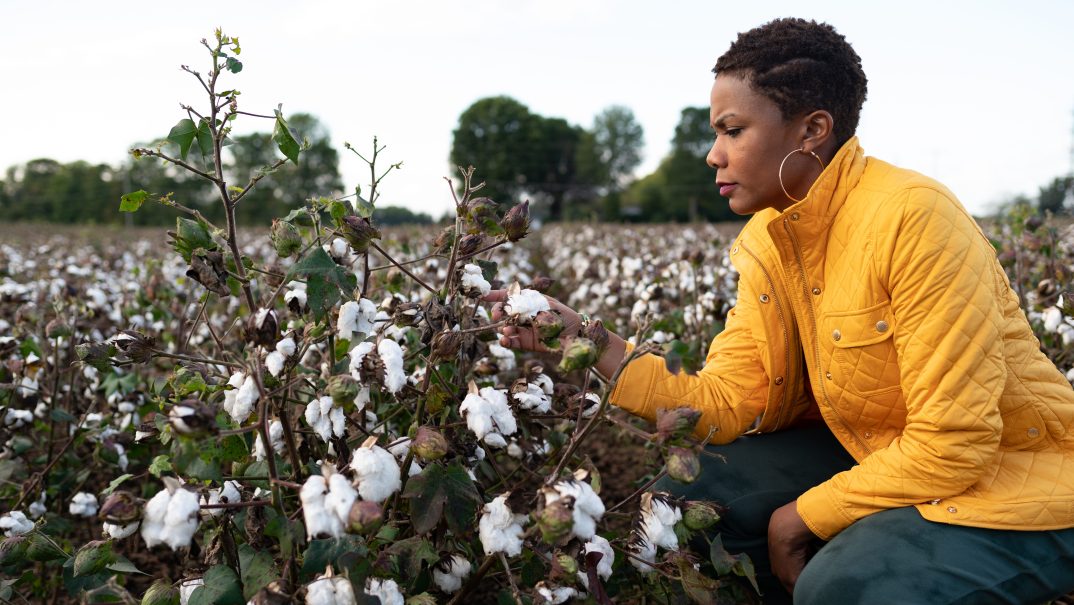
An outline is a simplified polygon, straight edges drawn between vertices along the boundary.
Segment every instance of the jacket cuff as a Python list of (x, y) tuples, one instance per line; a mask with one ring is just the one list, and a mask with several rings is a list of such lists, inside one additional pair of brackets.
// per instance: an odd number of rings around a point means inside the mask
[[(622, 371), (609, 397), (611, 403), (633, 414), (651, 421), (655, 420), (655, 415), (651, 413), (648, 403), (651, 397), (652, 385), (656, 373), (652, 367), (652, 355), (644, 355), (631, 361)], [(634, 348), (628, 341), (626, 354)]]
[(840, 506), (829, 482), (825, 482), (808, 490), (797, 499), (796, 508), (799, 515), (812, 532), (820, 538), (826, 541), (830, 540), (843, 530), (850, 526), (855, 520)]

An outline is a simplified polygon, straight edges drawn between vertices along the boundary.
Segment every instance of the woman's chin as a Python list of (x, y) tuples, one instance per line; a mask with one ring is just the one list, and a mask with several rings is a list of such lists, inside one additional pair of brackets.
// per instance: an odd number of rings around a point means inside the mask
[(758, 208), (747, 199), (740, 196), (736, 196), (729, 199), (729, 207), (731, 211), (738, 215), (749, 215), (754, 213), (761, 208)]

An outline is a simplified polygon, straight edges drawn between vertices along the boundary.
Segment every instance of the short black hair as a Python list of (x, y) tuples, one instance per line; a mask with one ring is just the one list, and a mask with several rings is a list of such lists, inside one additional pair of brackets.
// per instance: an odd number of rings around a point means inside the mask
[(840, 146), (855, 134), (867, 89), (867, 80), (861, 65), (861, 59), (844, 37), (829, 24), (796, 18), (783, 18), (775, 20), (743, 33), (718, 60), (712, 71), (717, 75), (726, 74), (741, 77), (755, 90), (777, 104), (785, 120), (813, 110), (825, 110), (833, 115), (836, 140)]

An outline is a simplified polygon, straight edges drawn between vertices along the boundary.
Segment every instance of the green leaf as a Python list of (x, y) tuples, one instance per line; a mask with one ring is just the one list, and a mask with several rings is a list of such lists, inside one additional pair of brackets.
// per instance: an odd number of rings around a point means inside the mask
[(148, 470), (151, 474), (157, 477), (160, 477), (162, 473), (174, 471), (170, 459), (168, 455), (159, 455), (154, 458), (149, 467)]
[(128, 559), (121, 555), (116, 555), (116, 561), (108, 565), (107, 569), (120, 573), (124, 573), (148, 575), (140, 570)]
[(21, 341), (19, 349), (21, 357), (25, 358), (29, 357), (31, 353), (36, 355), (40, 358), (44, 358), (44, 354), (36, 341), (32, 336), (29, 336)]
[(733, 555), (726, 551), (722, 543), (722, 537), (718, 534), (710, 544), (710, 560), (718, 576), (723, 576), (731, 574), (746, 578), (753, 586), (755, 590), (760, 591), (757, 582), (753, 564), (748, 555), (744, 553)]
[(213, 139), (209, 121), (203, 118), (199, 121), (196, 133), (196, 138), (200, 152), (204, 157), (208, 158), (212, 156), (213, 150)]
[(348, 534), (338, 538), (331, 538), (315, 540), (310, 542), (305, 554), (300, 572), (300, 581), (305, 581), (313, 576), (324, 572), (327, 565), (338, 567), (337, 561), (341, 557), (353, 552), (362, 557), (368, 555), (368, 550), (360, 538)]
[(289, 128), (281, 110), (282, 104), (275, 112), (276, 118), (272, 138), (283, 155), (296, 164), (301, 150), (300, 146), (293, 132)]
[(243, 544), (239, 549), (239, 553), (242, 586), (245, 599), (250, 600), (260, 590), (279, 577), (279, 572), (275, 567), (272, 555), (266, 551), (257, 551), (247, 544)]
[(116, 557), (112, 550), (110, 542), (99, 541), (91, 542), (84, 546), (75, 554), (73, 568), (73, 576), (77, 577), (100, 573), (107, 566), (115, 562)]
[(202, 222), (179, 217), (176, 223), (176, 230), (174, 234), (173, 248), (183, 257), (184, 261), (189, 262), (194, 251), (200, 247), (210, 252), (218, 247), (212, 238), (207, 225)]
[(148, 196), (147, 192), (143, 190), (139, 190), (134, 192), (128, 193), (121, 196), (121, 201), (119, 211), (132, 213), (138, 211)]
[(244, 439), (237, 435), (229, 435), (220, 441), (218, 454), (219, 456), (219, 462), (223, 463), (240, 461), (246, 458), (249, 454), (249, 450)]
[(242, 63), (233, 57), (228, 57), (226, 63), (227, 69), (233, 73), (238, 73), (242, 71), (243, 65)]
[(325, 314), (342, 296), (346, 296), (357, 287), (356, 277), (340, 266), (320, 247), (314, 247), (290, 269), (284, 281), (292, 280), (297, 276), (305, 277), (307, 282), (307, 302), (317, 320), (321, 319)]
[(178, 145), (181, 158), (185, 160), (189, 150), (196, 136), (197, 128), (192, 119), (182, 119), (171, 129), (166, 139)]
[(101, 494), (106, 496), (111, 494), (118, 486), (128, 479), (132, 478), (135, 475), (129, 474), (124, 474), (116, 478), (111, 481), (106, 489), (102, 490)]
[(374, 213), (374, 205), (369, 201), (359, 196), (356, 196), (356, 214), (363, 218), (369, 218)]
[(193, 591), (188, 602), (189, 605), (244, 605), (246, 601), (243, 596), (239, 579), (229, 567), (219, 563), (209, 568), (204, 575), (204, 584)]
[(386, 549), (387, 553), (398, 557), (398, 565), (400, 573), (405, 577), (415, 578), (420, 572), (424, 561), (429, 567), (439, 561), (439, 556), (436, 549), (430, 541), (420, 536), (414, 536), (409, 538), (395, 542)]
[(298, 208), (293, 210), (285, 217), (282, 220), (298, 225), (307, 226), (312, 226), (313, 222), (311, 220), (309, 211), (304, 207), (302, 208)]
[(490, 282), (494, 280), (498, 269), (498, 265), (495, 261), (490, 261), (478, 259), (474, 261), (481, 269), (483, 279)]
[(343, 217), (348, 216), (353, 214), (353, 211), (347, 202), (338, 200), (332, 200), (328, 206), (330, 215), (336, 224), (340, 225)]
[(435, 463), (429, 465), (419, 474), (408, 480), (403, 497), (410, 499), (411, 520), (416, 533), (423, 534), (435, 528), (442, 517), (446, 517), (447, 523), (454, 533), (461, 534), (472, 528), (473, 520), (477, 513), (479, 507), (483, 502), (468, 474), (458, 463), (445, 467)]
[[(266, 477), (269, 473), (268, 464), (266, 460), (261, 460), (253, 462), (246, 467), (243, 474), (244, 477)], [(264, 489), (269, 489), (268, 481), (263, 479), (249, 480), (250, 485)]]

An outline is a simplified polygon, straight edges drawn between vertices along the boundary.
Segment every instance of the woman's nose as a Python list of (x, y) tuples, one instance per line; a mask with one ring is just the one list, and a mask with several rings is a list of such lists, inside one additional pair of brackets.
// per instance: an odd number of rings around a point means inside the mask
[(706, 157), (706, 162), (709, 167), (716, 169), (726, 166), (726, 156), (718, 149), (719, 145), (719, 138), (713, 144)]

